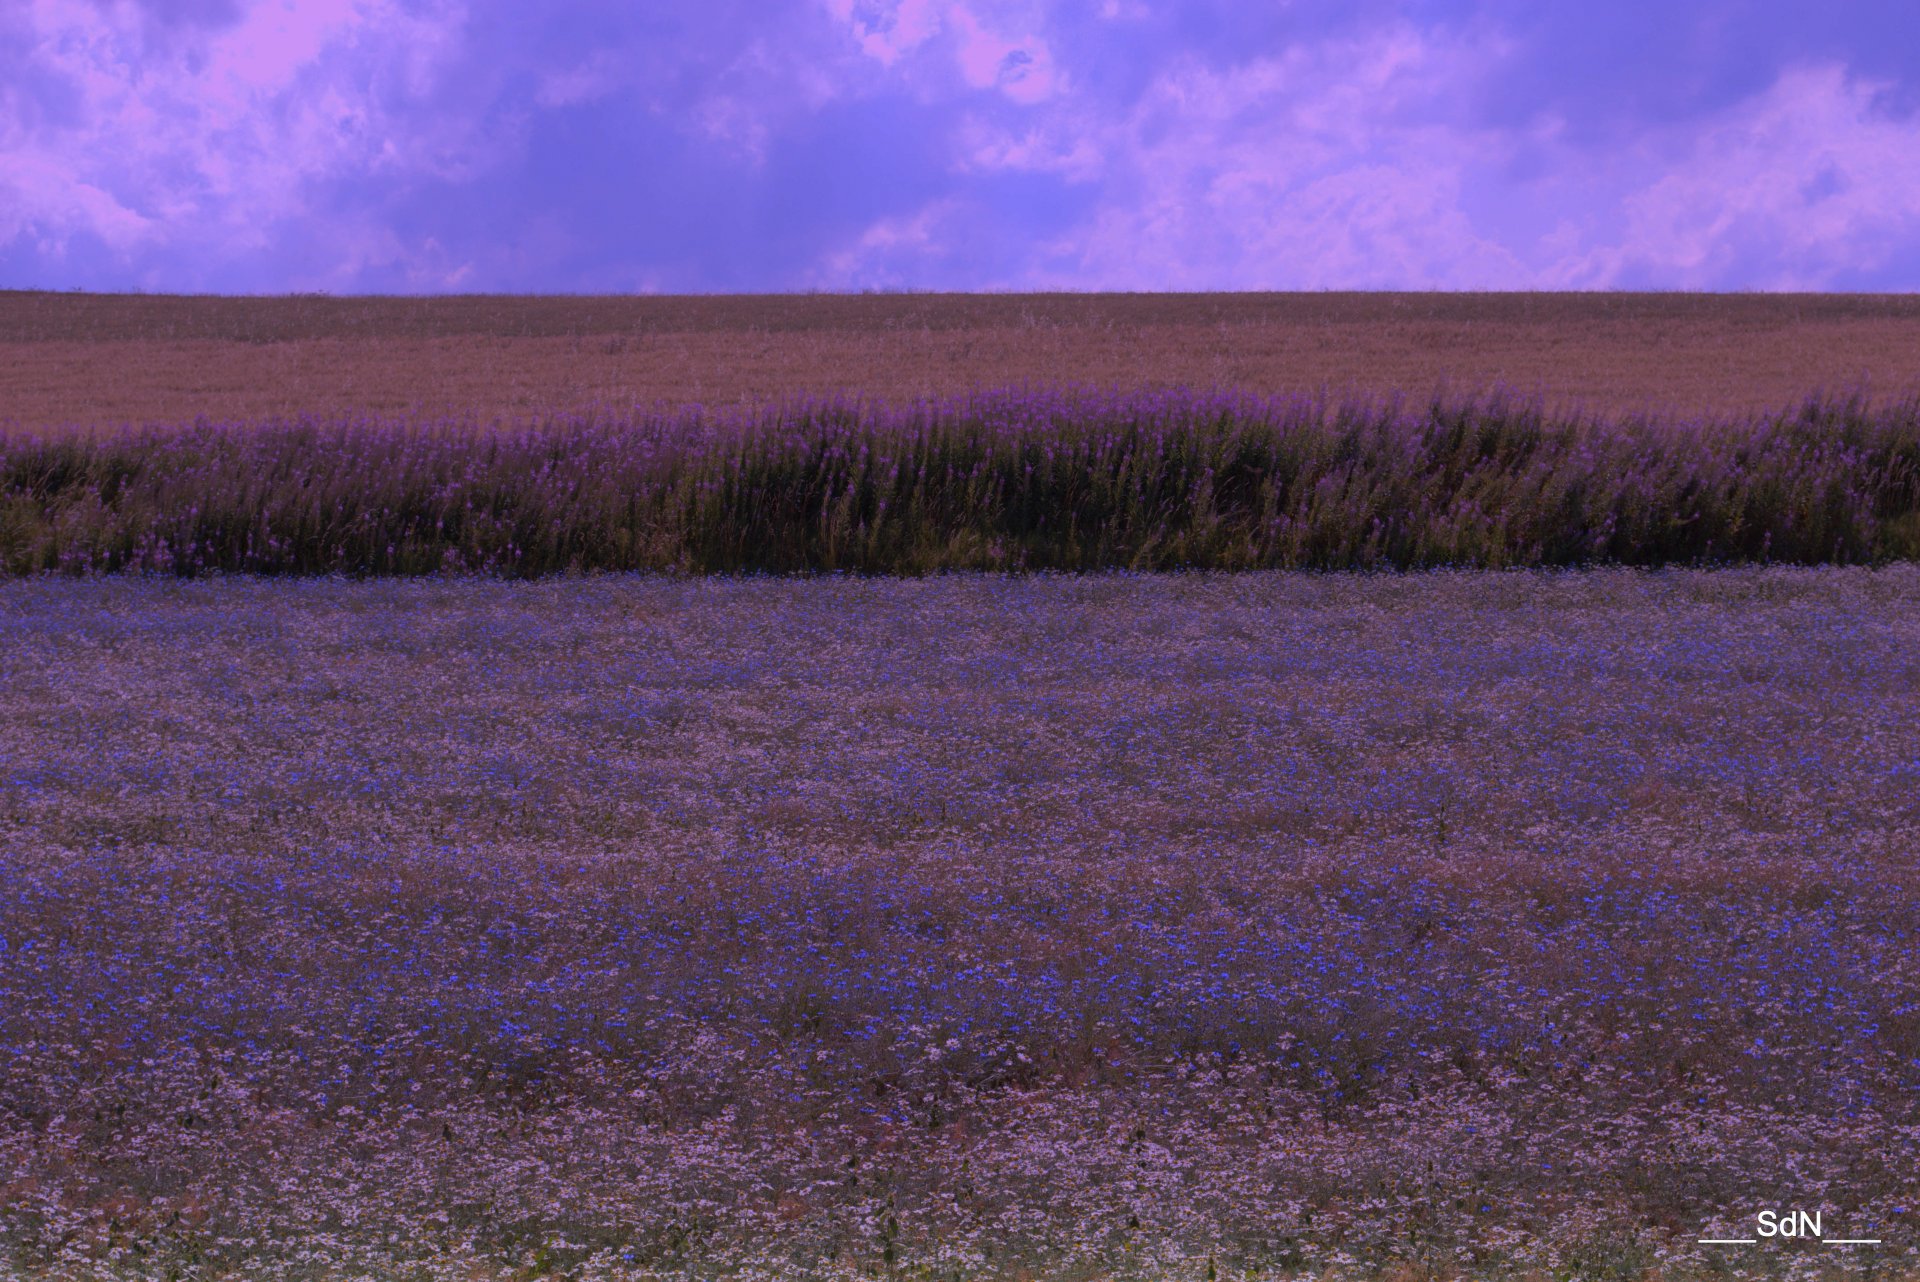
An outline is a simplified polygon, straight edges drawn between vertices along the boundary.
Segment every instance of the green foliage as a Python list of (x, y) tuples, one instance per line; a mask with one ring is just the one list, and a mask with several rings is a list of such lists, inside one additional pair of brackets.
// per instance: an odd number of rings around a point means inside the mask
[(1348, 569), (1599, 564), (1878, 563), (1920, 555), (1920, 402), (1873, 410), (1860, 401), (1811, 401), (1794, 413), (1733, 423), (1593, 422), (1497, 397), (1406, 407), (1179, 393), (1121, 396), (1052, 392), (991, 394), (904, 410), (873, 410), (841, 402), (796, 404), (752, 419), (577, 417), (499, 432), (470, 423), (285, 422), (158, 429), (89, 441), (0, 434), (0, 571), (413, 575), (475, 572), (513, 577), (596, 571), (925, 574), (948, 570)]

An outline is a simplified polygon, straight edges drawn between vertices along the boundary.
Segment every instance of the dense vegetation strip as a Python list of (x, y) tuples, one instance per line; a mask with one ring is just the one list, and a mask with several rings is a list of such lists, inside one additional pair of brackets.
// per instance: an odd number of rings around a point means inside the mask
[(1248, 569), (1882, 562), (1920, 558), (1920, 401), (1873, 407), (1862, 399), (1813, 399), (1790, 413), (1709, 422), (1563, 415), (1497, 395), (1416, 405), (1224, 394), (1023, 389), (897, 408), (814, 400), (752, 415), (583, 413), (500, 429), (469, 421), (281, 420), (260, 424), (200, 422), (96, 437), (0, 432), (0, 568), (9, 573), (126, 571), (395, 575), (477, 572), (517, 577), (586, 571), (925, 573), (946, 570)]

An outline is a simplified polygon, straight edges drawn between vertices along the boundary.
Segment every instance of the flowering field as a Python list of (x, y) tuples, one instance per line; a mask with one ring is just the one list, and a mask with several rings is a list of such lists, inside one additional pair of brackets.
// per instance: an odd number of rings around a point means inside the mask
[[(0, 1275), (56, 1278), (1136, 1278), (1920, 1276), (1920, 567), (1312, 575), (578, 580), (27, 578), (0, 589)], [(1758, 1210), (1821, 1212), (1827, 1237), (1882, 1238), (1880, 1246), (1699, 1245), (1699, 1237), (1751, 1237)]]
[(1792, 413), (1696, 421), (1561, 414), (1499, 395), (1415, 404), (1171, 391), (1021, 390), (894, 407), (849, 401), (795, 402), (757, 412), (589, 412), (523, 421), (319, 419), (197, 424), (96, 435), (0, 430), (0, 575), (147, 569), (175, 572), (540, 575), (586, 571), (929, 573), (948, 570), (1248, 569), (1882, 562), (1920, 558), (1920, 401), (1812, 400)]

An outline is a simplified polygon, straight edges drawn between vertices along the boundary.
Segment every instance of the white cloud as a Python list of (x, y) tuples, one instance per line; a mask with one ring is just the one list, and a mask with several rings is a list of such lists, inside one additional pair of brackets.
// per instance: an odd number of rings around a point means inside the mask
[(937, 34), (943, 22), (947, 6), (939, 0), (841, 0), (825, 0), (829, 13), (848, 26), (863, 53), (890, 68), (904, 55), (916, 49)]
[(619, 59), (609, 49), (596, 51), (584, 61), (566, 69), (547, 73), (542, 76), (534, 98), (539, 105), (552, 108), (572, 106), (605, 97), (617, 91), (629, 75), (623, 74)]
[(417, 292), (450, 292), (472, 283), (476, 266), (471, 260), (456, 262), (435, 236), (414, 244), (402, 239), (390, 229), (365, 220), (357, 220), (350, 225), (333, 225), (326, 230), (327, 266), (316, 272), (304, 273), (287, 283), (290, 289), (350, 292), (371, 273)]
[[(1353, 38), (1304, 43), (1224, 69), (1187, 56), (1172, 58), (1126, 111), (1104, 113), (1067, 93), (1011, 118), (969, 111), (954, 128), (959, 173), (1039, 172), (1098, 187), (1098, 200), (1073, 229), (1027, 247), (1008, 285), (1026, 288), (1600, 288), (1645, 284), (1690, 288), (1825, 288), (1884, 262), (1920, 241), (1920, 122), (1887, 113), (1890, 85), (1857, 79), (1835, 64), (1788, 68), (1765, 92), (1710, 117), (1643, 128), (1631, 147), (1586, 151), (1549, 115), (1509, 129), (1477, 125), (1460, 106), (1514, 48), (1492, 28), (1447, 34), (1396, 24)], [(960, 268), (939, 236), (902, 238), (899, 226), (963, 225), (966, 196), (942, 201), (939, 218), (892, 219), (841, 247), (834, 260), (854, 275), (877, 269), (913, 284), (916, 251), (923, 276), (951, 280)], [(984, 41), (970, 77), (980, 83), (999, 44)]]
[(1819, 288), (1839, 270), (1872, 266), (1920, 232), (1920, 120), (1888, 116), (1875, 105), (1885, 86), (1850, 78), (1838, 64), (1791, 67), (1761, 96), (1726, 112), (1690, 136), (1682, 160), (1624, 197), (1625, 232), (1617, 244), (1600, 246), (1581, 261), (1605, 280), (1628, 273), (1653, 274), (1684, 288), (1734, 281), (1765, 288)]
[(829, 13), (846, 28), (862, 52), (888, 69), (945, 35), (960, 82), (973, 89), (997, 89), (1013, 102), (1030, 105), (1047, 100), (1064, 87), (1049, 44), (1034, 32), (1046, 18), (1047, 5), (1027, 4), (1010, 13), (997, 10), (985, 16), (964, 0), (823, 0)]
[(36, 232), (41, 253), (56, 254), (63, 252), (70, 236), (77, 231), (91, 232), (116, 251), (129, 251), (152, 236), (155, 221), (127, 207), (105, 190), (73, 175), (61, 159), (34, 148), (14, 147), (0, 157), (0, 244), (29, 232)]
[(764, 162), (770, 127), (756, 104), (738, 97), (722, 94), (707, 98), (694, 109), (694, 117), (700, 134), (708, 140), (727, 144), (737, 149), (757, 163)]
[(705, 142), (721, 144), (757, 166), (765, 161), (770, 140), (781, 123), (842, 97), (847, 85), (836, 73), (846, 70), (823, 60), (796, 56), (792, 51), (775, 50), (765, 39), (754, 39), (710, 81), (718, 88), (705, 94), (684, 110), (684, 128)]
[(1013, 130), (995, 124), (976, 115), (968, 115), (954, 127), (958, 166), (962, 172), (989, 172), (1000, 170), (1057, 174), (1071, 181), (1084, 182), (1098, 177), (1106, 168), (1106, 158), (1099, 141), (1076, 129), (1058, 127), (1055, 121), (1035, 120)]
[[(883, 287), (925, 284), (926, 263), (935, 256), (962, 211), (959, 201), (948, 198), (934, 201), (910, 215), (882, 219), (865, 229), (855, 242), (827, 256), (805, 283), (816, 288)], [(980, 283), (973, 288), (992, 288), (991, 284)]]
[(1084, 179), (1102, 176), (1105, 196), (1087, 223), (1039, 248), (1026, 283), (1042, 288), (1315, 288), (1341, 286), (1451, 287), (1519, 282), (1526, 269), (1511, 252), (1477, 231), (1457, 203), (1467, 171), (1499, 153), (1500, 141), (1445, 123), (1445, 106), (1467, 76), (1499, 55), (1498, 41), (1445, 40), (1397, 26), (1362, 38), (1295, 46), (1281, 54), (1222, 71), (1188, 58), (1171, 63), (1127, 114), (1109, 119), (1074, 109), (1050, 115), (1025, 135), (977, 132), (967, 153), (969, 165), (1046, 169)]
[(381, 75), (410, 94), (429, 88), (438, 65), (456, 44), (463, 11), (451, 6), (423, 17), (396, 0), (256, 0), (226, 26), (186, 31), (167, 43), (149, 40), (146, 14), (124, 2), (104, 5), (85, 0), (33, 0), (24, 22), (37, 69), (70, 85), (79, 102), (72, 121), (8, 130), (0, 157), (16, 225), (0, 224), (0, 236), (29, 228), (44, 241), (62, 244), (77, 232), (91, 232), (119, 252), (160, 244), (216, 245), (222, 250), (271, 245), (273, 222), (302, 212), (305, 186), (316, 179), (384, 167), (460, 173), (470, 170), (496, 144), (463, 125), (426, 131), (401, 129), (374, 94), (370, 81)]
[[(1291, 39), (1223, 61), (1151, 23), (1162, 10), (1141, 0), (1072, 0), (1018, 0), (825, 0), (759, 23), (689, 0), (659, 6), (679, 36), (664, 43), (626, 27), (618, 0), (578, 6), (579, 21), (527, 40), (523, 0), (243, 0), (187, 21), (174, 0), (0, 0), (0, 200), (0, 240), (28, 262), (93, 251), (134, 280), (193, 288), (231, 262), (255, 261), (261, 283), (351, 288), (357, 279), (438, 288), (532, 282), (548, 269), (702, 289), (714, 264), (737, 260), (738, 218), (663, 229), (656, 263), (609, 200), (529, 199), (506, 227), (453, 215), (402, 235), (382, 221), (420, 179), (463, 182), (514, 164), (529, 185), (573, 181), (524, 147), (539, 112), (619, 99), (654, 115), (593, 178), (644, 201), (667, 170), (738, 171), (688, 199), (751, 199), (825, 224), (837, 240), (815, 259), (771, 264), (769, 282), (1049, 288), (1584, 287), (1828, 287), (1910, 259), (1920, 241), (1920, 120), (1892, 111), (1893, 86), (1853, 76), (1839, 62), (1791, 65), (1749, 100), (1686, 120), (1648, 121), (1598, 147), (1554, 115), (1495, 127), (1471, 109), (1533, 52), (1487, 22), (1352, 24), (1316, 37), (1302, 15)], [(767, 161), (824, 105), (828, 127), (897, 107), (911, 96), (926, 155), (903, 167), (893, 152), (847, 158), (889, 216), (847, 229), (849, 202), (808, 202), (808, 173)], [(650, 153), (664, 126), (688, 146)], [(929, 179), (932, 155), (953, 169)]]
[(232, 106), (245, 106), (261, 93), (272, 93), (290, 84), (301, 71), (315, 61), (329, 45), (369, 21), (371, 5), (365, 0), (267, 0), (248, 9), (239, 24), (212, 40), (200, 83)]
[(949, 21), (957, 37), (957, 58), (965, 83), (974, 88), (999, 88), (1009, 98), (1024, 105), (1046, 101), (1059, 88), (1057, 71), (1045, 41), (1032, 36), (1009, 38), (987, 27), (966, 5), (955, 3), (949, 9)]

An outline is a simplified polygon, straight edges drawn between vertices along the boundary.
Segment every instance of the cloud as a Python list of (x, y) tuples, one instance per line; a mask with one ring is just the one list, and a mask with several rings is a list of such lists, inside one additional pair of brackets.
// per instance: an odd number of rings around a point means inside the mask
[(848, 27), (863, 53), (887, 67), (892, 67), (905, 55), (919, 48), (940, 31), (948, 6), (936, 0), (828, 0), (827, 8), (834, 18)]
[[(1044, 6), (1002, 6), (983, 12), (984, 6), (959, 0), (825, 0), (825, 10), (846, 29), (861, 52), (885, 68), (895, 69), (912, 55), (912, 70), (923, 76), (942, 71), (956, 75), (960, 85), (973, 90), (998, 90), (1014, 103), (1031, 104), (1046, 100), (1062, 88), (1061, 77), (1046, 40), (1035, 31), (1047, 19)], [(947, 79), (947, 75), (933, 74), (935, 84)], [(928, 55), (938, 50), (939, 64)]]
[(533, 101), (539, 106), (549, 108), (567, 107), (605, 97), (618, 91), (624, 81), (620, 61), (611, 51), (603, 49), (595, 51), (583, 61), (574, 65), (540, 74)]
[(73, 237), (96, 239), (124, 255), (149, 246), (187, 256), (273, 246), (276, 227), (300, 215), (303, 183), (341, 169), (412, 165), (459, 171), (484, 151), (483, 140), (463, 128), (426, 133), (397, 127), (382, 88), (401, 98), (431, 85), (435, 62), (459, 13), (417, 16), (389, 0), (304, 0), (298, 4), (166, 6), (63, 0), (35, 0), (25, 16), (27, 59), (71, 104), (61, 117), (18, 124), (0, 135), (0, 179), (16, 220), (0, 232), (28, 236), (55, 258)]
[(57, 252), (74, 230), (88, 231), (115, 250), (126, 251), (152, 236), (155, 221), (123, 205), (108, 192), (75, 176), (56, 158), (22, 148), (8, 156), (8, 174), (0, 180), (0, 241), (38, 233), (41, 252)]
[(983, 24), (966, 5), (956, 4), (950, 7), (949, 20), (957, 39), (957, 60), (966, 84), (977, 89), (997, 88), (1015, 103), (1032, 104), (1046, 100), (1060, 88), (1059, 75), (1045, 40), (1029, 35), (1010, 38)]
[(1597, 251), (1601, 274), (1614, 282), (1662, 281), (1693, 288), (1736, 277), (1763, 288), (1817, 289), (1844, 277), (1869, 271), (1920, 238), (1920, 119), (1883, 111), (1888, 84), (1853, 79), (1841, 65), (1791, 67), (1761, 96), (1732, 108), (1688, 135), (1684, 160), (1623, 199), (1626, 229), (1618, 244)]
[(753, 0), (578, 0), (551, 8), (506, 0), (20, 0), (0, 8), (0, 285), (134, 284), (170, 289), (771, 289), (889, 285), (957, 288), (1920, 287), (1919, 62), (1910, 52), (1903, 3), (1866, 0), (1823, 18), (1788, 0), (1634, 0), (1598, 8), (1481, 0), (1422, 10), (1386, 0), (1187, 0), (1176, 7), (1125, 0), (824, 0), (784, 7)]
[[(1461, 39), (1439, 40), (1398, 25), (1364, 37), (1321, 42), (1221, 70), (1192, 55), (1167, 66), (1125, 114), (1116, 117), (1074, 106), (1020, 120), (999, 131), (975, 119), (962, 132), (967, 167), (1045, 172), (1100, 188), (1086, 221), (1036, 244), (1024, 272), (1011, 283), (1034, 287), (1150, 289), (1437, 287), (1519, 281), (1525, 271), (1512, 254), (1478, 234), (1454, 202), (1476, 150), (1498, 146), (1446, 122), (1446, 105), (1462, 74), (1497, 53)], [(882, 240), (876, 257), (893, 259), (897, 245)]]
[[(1853, 77), (1841, 64), (1786, 65), (1753, 96), (1643, 126), (1630, 140), (1603, 145), (1546, 112), (1513, 125), (1488, 119), (1472, 89), (1511, 64), (1517, 42), (1503, 29), (1482, 25), (1440, 32), (1398, 22), (1222, 67), (1192, 54), (1170, 60), (1122, 114), (1067, 104), (996, 123), (972, 115), (957, 130), (962, 167), (971, 172), (1028, 171), (1099, 189), (1083, 222), (1034, 244), (1019, 269), (996, 278), (1004, 287), (1134, 289), (1507, 288), (1914, 288), (1919, 282), (1898, 274), (1920, 248), (1920, 120), (1899, 110), (1898, 82)], [(860, 239), (835, 260), (844, 269), (910, 277), (897, 241)], [(953, 279), (935, 238), (924, 238), (930, 272)], [(937, 215), (952, 224), (981, 214), (948, 198)]]
[(852, 283), (860, 287), (902, 287), (912, 284), (910, 272), (936, 255), (954, 219), (962, 213), (960, 205), (949, 197), (928, 204), (911, 215), (882, 218), (861, 232), (852, 245), (829, 253), (812, 283), (815, 287), (830, 288)]

